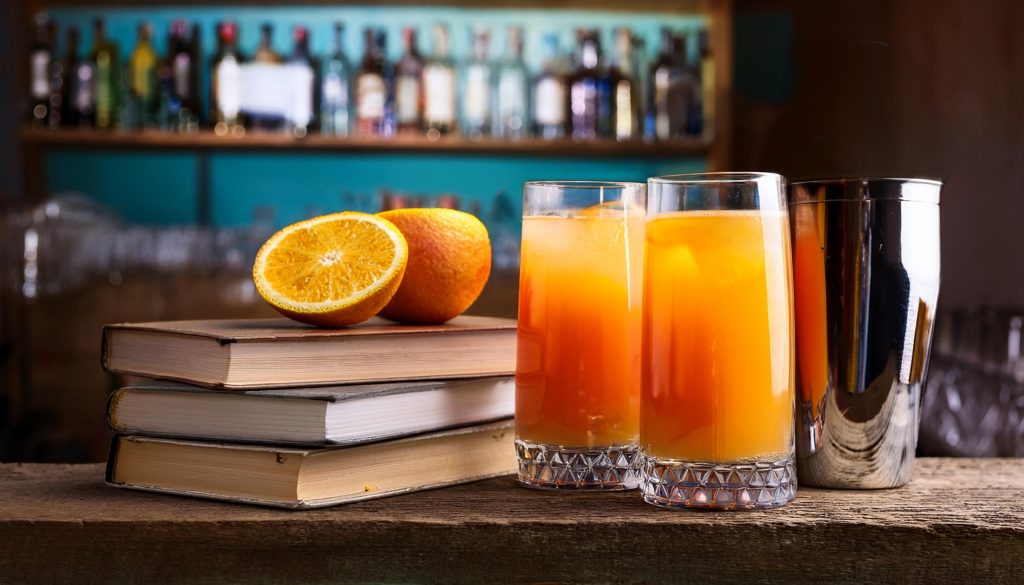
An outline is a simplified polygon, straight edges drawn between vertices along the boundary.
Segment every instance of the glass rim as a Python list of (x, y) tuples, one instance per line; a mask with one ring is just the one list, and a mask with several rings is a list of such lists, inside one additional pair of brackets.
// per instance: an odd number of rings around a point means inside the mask
[(896, 184), (914, 183), (931, 185), (940, 187), (944, 185), (943, 179), (927, 177), (908, 177), (887, 176), (883, 177), (836, 177), (814, 178), (802, 178), (788, 182), (790, 186), (813, 184)]
[(771, 178), (781, 182), (785, 179), (780, 173), (755, 171), (750, 172), (742, 171), (729, 171), (727, 172), (701, 172), (666, 175), (648, 178), (648, 183), (654, 183), (671, 185), (698, 184), (743, 183), (755, 181), (764, 178)]
[(545, 188), (580, 189), (616, 188), (623, 189), (631, 187), (646, 187), (646, 183), (642, 182), (620, 181), (599, 181), (577, 180), (544, 180), (540, 181), (528, 181), (524, 182), (524, 188), (540, 187)]
[[(883, 177), (803, 179), (789, 183), (788, 193), (792, 206), (819, 202), (864, 201), (882, 200), (916, 202), (939, 204), (943, 185), (943, 180), (925, 177), (912, 178)], [(803, 192), (820, 188), (825, 189), (824, 193), (814, 196), (805, 196)], [(917, 186), (917, 189), (909, 188), (911, 186)]]

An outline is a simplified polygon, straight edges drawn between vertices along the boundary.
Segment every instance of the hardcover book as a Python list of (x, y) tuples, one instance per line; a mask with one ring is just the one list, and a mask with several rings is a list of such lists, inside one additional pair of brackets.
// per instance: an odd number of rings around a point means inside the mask
[(444, 379), (513, 375), (515, 361), (516, 321), (490, 317), (460, 316), (440, 326), (403, 326), (376, 318), (356, 326), (340, 329), (314, 328), (286, 319), (213, 320), (115, 324), (106, 326), (103, 333), (103, 366), (111, 372), (176, 380), (208, 387), (227, 389), (277, 388), (407, 380)]
[(199, 439), (311, 445), (328, 444), (354, 444), (511, 417), (514, 413), (514, 379), (509, 376), (465, 380), (409, 382), (277, 390), (219, 391), (173, 382), (144, 382), (119, 389), (111, 395), (107, 415), (110, 428), (119, 433)]
[(306, 449), (210, 442), (197, 442), (139, 436), (116, 436), (112, 442), (106, 473), (107, 484), (119, 487), (286, 508), (315, 508), (457, 484), (514, 473), (516, 466), (513, 444), (513, 422), (508, 420), (389, 441), (345, 447), (310, 448)]

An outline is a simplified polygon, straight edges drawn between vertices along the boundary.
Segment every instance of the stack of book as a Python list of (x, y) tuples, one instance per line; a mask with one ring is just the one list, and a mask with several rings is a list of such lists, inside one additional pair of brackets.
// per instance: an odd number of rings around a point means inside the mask
[(514, 403), (515, 321), (503, 319), (461, 316), (444, 325), (425, 327), (401, 326), (375, 320), (348, 329), (315, 329), (284, 319), (167, 322), (108, 325), (103, 332), (103, 366), (111, 372), (148, 378), (113, 392), (106, 415), (114, 436), (107, 465), (107, 482), (115, 486), (291, 508), (318, 507), (494, 477), (515, 472), (512, 420)]

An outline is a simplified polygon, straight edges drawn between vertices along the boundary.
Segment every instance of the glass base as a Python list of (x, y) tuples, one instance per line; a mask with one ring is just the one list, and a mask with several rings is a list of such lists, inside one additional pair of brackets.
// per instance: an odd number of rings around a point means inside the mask
[(795, 459), (792, 455), (787, 458), (770, 462), (726, 464), (699, 463), (643, 456), (640, 465), (640, 487), (643, 499), (648, 503), (667, 508), (689, 508), (719, 510), (742, 510), (775, 508), (790, 502), (795, 497), (797, 486)]
[(562, 490), (579, 490), (612, 491), (634, 489), (638, 486), (637, 466), (639, 459), (639, 452), (636, 446), (615, 446), (603, 448), (577, 448), (528, 442), (517, 438), (515, 442), (518, 462), (518, 480), (529, 487)]

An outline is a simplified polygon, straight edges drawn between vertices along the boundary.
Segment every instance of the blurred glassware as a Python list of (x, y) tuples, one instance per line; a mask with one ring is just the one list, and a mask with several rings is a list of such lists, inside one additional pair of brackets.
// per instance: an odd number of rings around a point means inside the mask
[(2, 223), (2, 280), (4, 288), (16, 290), (25, 301), (31, 302), (41, 297), (58, 295), (97, 280), (119, 285), (126, 275), (158, 275), (191, 274), (249, 278), (249, 271), (258, 248), (274, 230), (273, 213), (255, 209), (253, 224), (244, 228), (213, 228), (189, 226), (156, 227), (124, 224), (112, 212), (88, 198), (75, 194), (61, 194), (29, 209), (6, 216)]
[(1021, 337), (1024, 324), (1024, 308), (988, 308), (980, 309), (962, 309), (940, 312), (936, 324), (936, 342), (922, 403), (919, 450), (923, 455), (979, 457), (990, 456), (1024, 456), (1024, 360), (1021, 355)]
[(485, 222), (489, 230), (492, 247), (492, 265), (494, 270), (505, 271), (513, 271), (518, 270), (520, 262), (521, 239), (515, 230), (520, 224), (520, 215), (516, 205), (507, 192), (503, 190), (497, 193), (492, 203), (489, 220)]

